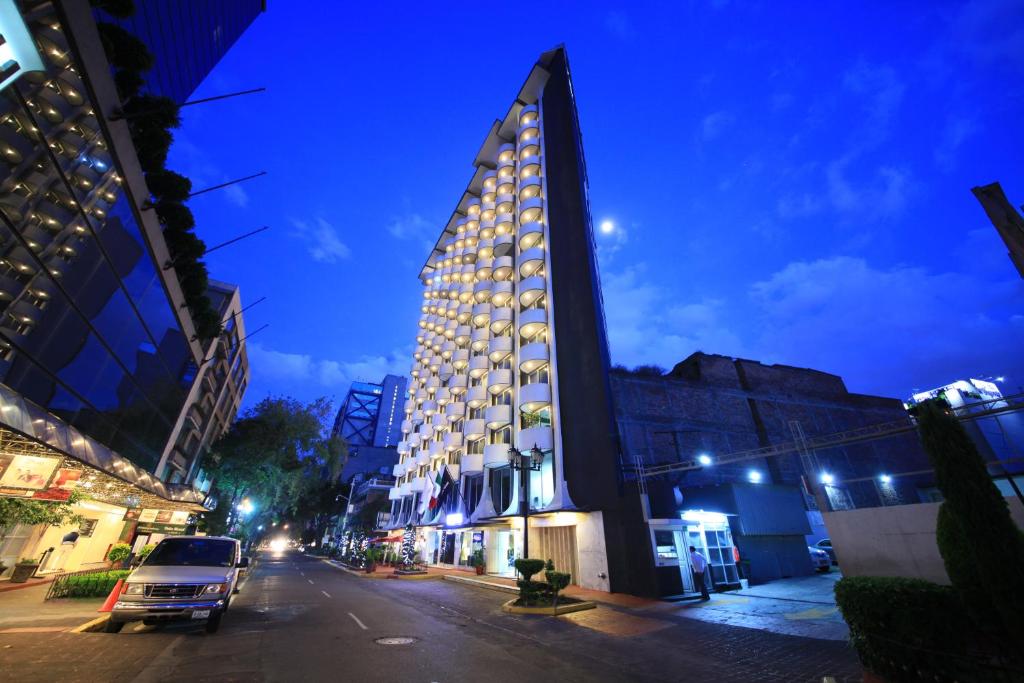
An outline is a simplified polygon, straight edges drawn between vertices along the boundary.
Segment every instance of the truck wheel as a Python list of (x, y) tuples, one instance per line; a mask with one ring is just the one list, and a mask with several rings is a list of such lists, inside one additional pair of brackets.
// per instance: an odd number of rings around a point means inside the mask
[(122, 629), (125, 623), (126, 622), (121, 622), (108, 619), (104, 626), (104, 633), (119, 633)]
[(222, 612), (217, 612), (210, 617), (207, 621), (205, 627), (205, 632), (212, 634), (217, 632), (219, 628), (222, 616)]

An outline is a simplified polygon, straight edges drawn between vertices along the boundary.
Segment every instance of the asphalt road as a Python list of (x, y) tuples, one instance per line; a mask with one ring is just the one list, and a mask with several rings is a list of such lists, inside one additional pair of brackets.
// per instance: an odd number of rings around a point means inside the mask
[[(439, 581), (406, 581), (366, 579), (350, 575), (322, 561), (292, 552), (275, 557), (267, 553), (224, 617), (219, 633), (211, 635), (185, 627), (127, 627), (119, 634), (20, 634), (0, 637), (0, 679), (28, 681), (152, 681), (368, 681), (435, 682), (484, 680), (488, 683), (535, 681), (657, 681), (674, 680), (759, 681), (821, 681), (826, 674), (841, 680), (861, 680), (859, 667), (845, 644), (776, 634), (677, 617), (671, 604), (662, 612), (631, 612), (604, 607), (555, 619), (509, 615), (499, 611), (508, 594)], [(408, 644), (384, 645), (382, 638), (412, 638)]]

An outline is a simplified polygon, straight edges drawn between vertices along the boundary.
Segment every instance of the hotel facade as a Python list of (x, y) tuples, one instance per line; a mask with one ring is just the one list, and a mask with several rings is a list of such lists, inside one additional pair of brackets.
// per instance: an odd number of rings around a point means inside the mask
[[(515, 559), (522, 556), (524, 527), (520, 504), (520, 473), (510, 465), (510, 449), (541, 451), (529, 476), (529, 557), (550, 559), (578, 585), (599, 590), (625, 590), (619, 522), (618, 454), (608, 382), (608, 351), (588, 198), (586, 168), (567, 58), (561, 47), (540, 56), (505, 116), (493, 123), (475, 159), (473, 175), (420, 272), (423, 298), (398, 449), (389, 528), (397, 530), (412, 524), (416, 529), (418, 559), (432, 565), (465, 566), (481, 550), (488, 574), (513, 576)], [(438, 476), (448, 483), (433, 509), (421, 504)]]

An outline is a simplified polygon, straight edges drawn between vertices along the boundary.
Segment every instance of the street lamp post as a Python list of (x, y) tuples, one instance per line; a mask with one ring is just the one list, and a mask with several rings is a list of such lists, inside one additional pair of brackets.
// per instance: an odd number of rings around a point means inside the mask
[(529, 481), (529, 471), (540, 471), (545, 453), (535, 444), (529, 452), (524, 454), (513, 446), (509, 447), (508, 454), (509, 463), (513, 470), (520, 473), (520, 512), (523, 519), (523, 550), (522, 557), (528, 559)]

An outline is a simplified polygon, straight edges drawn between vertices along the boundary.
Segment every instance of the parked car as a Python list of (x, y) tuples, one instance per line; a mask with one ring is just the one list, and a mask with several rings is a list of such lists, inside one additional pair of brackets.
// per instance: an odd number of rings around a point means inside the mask
[(193, 621), (204, 623), (207, 633), (217, 632), (223, 614), (227, 611), (241, 574), (249, 564), (249, 558), (242, 556), (239, 541), (226, 537), (184, 536), (170, 536), (163, 539), (140, 566), (129, 575), (105, 626), (106, 633), (118, 633), (126, 622), (141, 620), (148, 624), (170, 621)]
[(837, 557), (831, 541), (828, 537), (818, 541), (815, 545), (815, 547), (826, 552), (828, 554), (833, 565), (838, 565)]
[(807, 546), (812, 564), (816, 570), (823, 573), (827, 573), (831, 570), (832, 564), (831, 559), (826, 551), (822, 549), (810, 546)]

